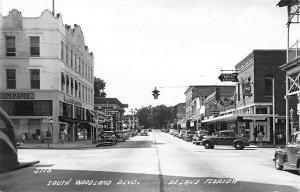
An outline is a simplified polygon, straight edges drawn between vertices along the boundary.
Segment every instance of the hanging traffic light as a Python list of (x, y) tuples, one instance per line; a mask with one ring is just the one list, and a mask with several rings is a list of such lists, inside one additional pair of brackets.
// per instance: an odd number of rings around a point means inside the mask
[(155, 90), (152, 91), (153, 94), (152, 94), (154, 97), (154, 99), (158, 99), (159, 94), (160, 95), (158, 90), (157, 90), (155, 86)]

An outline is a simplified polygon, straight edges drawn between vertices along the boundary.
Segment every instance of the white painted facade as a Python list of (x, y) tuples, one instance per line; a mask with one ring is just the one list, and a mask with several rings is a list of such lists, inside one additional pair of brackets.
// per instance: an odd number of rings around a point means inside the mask
[[(55, 144), (60, 141), (60, 129), (63, 129), (69, 141), (78, 140), (78, 135), (84, 134), (83, 138), (93, 130), (88, 123), (88, 110), (93, 111), (94, 107), (94, 60), (93, 53), (89, 52), (88, 48), (85, 44), (84, 37), (80, 27), (75, 24), (73, 28), (63, 24), (61, 15), (53, 16), (49, 10), (45, 10), (39, 17), (22, 17), (21, 12), (14, 9), (6, 16), (0, 15), (0, 104), (7, 108), (8, 103), (19, 101), (51, 101), (52, 107), (50, 116), (54, 119), (51, 128), (51, 138)], [(28, 140), (41, 140), (46, 137), (48, 126), (43, 119), (47, 119), (46, 113), (30, 115), (18, 115), (8, 111), (15, 125), (15, 130), (17, 137), (26, 132)], [(30, 41), (33, 36), (39, 38), (39, 55), (32, 55), (31, 50), (32, 45)], [(39, 69), (39, 88), (32, 88), (32, 77), (31, 73), (32, 69)], [(15, 88), (8, 88), (8, 72), (9, 68), (15, 70)], [(7, 37), (14, 37), (15, 49), (15, 54), (8, 56), (8, 47), (11, 46)], [(68, 104), (72, 109), (67, 119), (63, 117), (65, 113), (63, 107), (63, 103)], [(82, 119), (78, 119), (76, 115), (75, 107), (81, 108), (84, 114)], [(78, 131), (80, 124), (85, 124), (83, 133), (79, 134)], [(40, 129), (40, 137), (31, 137), (35, 133), (36, 129)], [(23, 97), (19, 94), (30, 94), (34, 97), (27, 98)], [(34, 124), (34, 128), (30, 126)], [(92, 138), (92, 132), (90, 138)]]

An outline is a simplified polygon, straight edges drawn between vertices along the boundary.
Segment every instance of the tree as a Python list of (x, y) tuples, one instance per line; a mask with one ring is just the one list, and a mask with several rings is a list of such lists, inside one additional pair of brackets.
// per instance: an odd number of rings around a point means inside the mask
[(104, 91), (106, 84), (107, 83), (103, 80), (99, 78), (95, 77), (94, 78), (94, 97), (106, 97), (106, 93)]
[(146, 128), (149, 128), (150, 127), (152, 123), (151, 114), (151, 106), (147, 107), (143, 107), (137, 111), (137, 112), (136, 116), (138, 117), (140, 125), (142, 125)]
[(167, 125), (174, 121), (174, 118), (172, 114), (173, 110), (171, 109), (174, 107), (168, 107), (164, 105), (160, 105), (155, 107), (150, 106), (146, 107), (141, 107), (143, 108), (139, 109), (136, 115), (138, 117), (140, 124), (144, 126), (146, 128), (152, 127), (159, 128), (167, 127)]

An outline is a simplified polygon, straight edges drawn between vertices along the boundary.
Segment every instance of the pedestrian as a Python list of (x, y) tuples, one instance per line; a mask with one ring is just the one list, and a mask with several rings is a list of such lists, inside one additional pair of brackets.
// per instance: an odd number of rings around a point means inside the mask
[(258, 138), (259, 143), (259, 147), (262, 147), (263, 137), (264, 135), (262, 131), (260, 131), (257, 136)]
[(61, 130), (60, 133), (61, 142), (63, 145), (65, 138), (65, 134), (64, 130)]

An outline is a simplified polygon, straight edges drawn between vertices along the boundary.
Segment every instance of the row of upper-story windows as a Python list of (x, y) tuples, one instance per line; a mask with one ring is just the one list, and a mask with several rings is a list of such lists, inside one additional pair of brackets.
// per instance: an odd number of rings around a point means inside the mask
[[(40, 37), (38, 36), (30, 36), (29, 39), (30, 43), (29, 44), (29, 48), (30, 56), (37, 57), (41, 56), (40, 55)], [(7, 36), (5, 37), (6, 47), (6, 56), (16, 56), (17, 51), (16, 48), (16, 37), (14, 36)]]
[[(16, 86), (17, 82), (16, 69), (6, 69), (6, 88), (9, 89), (14, 89), (18, 88)], [(40, 69), (30, 69), (30, 80), (29, 78), (30, 84), (30, 88), (33, 89), (40, 89)], [(24, 79), (21, 80), (24, 81)]]
[(76, 79), (68, 74), (65, 75), (62, 71), (61, 73), (61, 91), (83, 100), (90, 103), (93, 103), (93, 89), (84, 84), (77, 79)]
[[(66, 44), (62, 41), (61, 42), (61, 60), (62, 60), (68, 65), (81, 75), (87, 79), (88, 81), (93, 82), (93, 67), (88, 64), (88, 63), (84, 61), (83, 57), (80, 57), (78, 53), (77, 53)], [(31, 57), (40, 57), (40, 36), (29, 36), (29, 53)], [(5, 36), (6, 52), (6, 56), (10, 57), (17, 56), (16, 40), (16, 36), (9, 35), (11, 36)]]
[(63, 41), (61, 41), (61, 47), (60, 45), (61, 51), (61, 55), (60, 57), (62, 61), (63, 61), (69, 66), (81, 75), (91, 82), (93, 81), (93, 67), (88, 64), (84, 59), (83, 57), (82, 57), (71, 48), (68, 44)]

